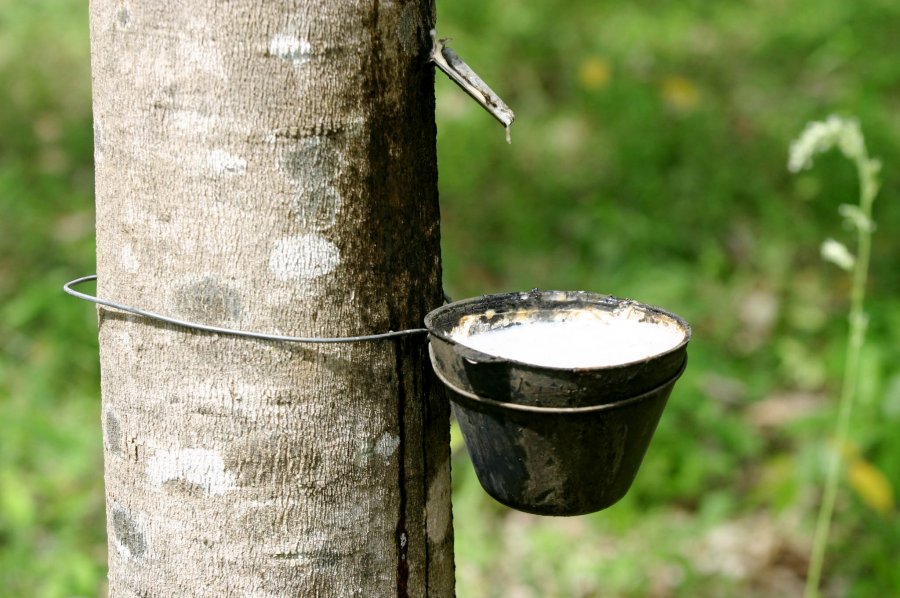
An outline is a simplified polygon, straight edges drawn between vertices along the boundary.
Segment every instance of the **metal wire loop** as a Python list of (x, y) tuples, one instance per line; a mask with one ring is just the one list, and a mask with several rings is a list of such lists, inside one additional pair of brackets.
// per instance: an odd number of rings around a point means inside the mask
[(63, 287), (64, 292), (79, 299), (132, 314), (190, 329), (194, 329), (219, 334), (264, 340), (284, 342), (330, 344), (359, 342), (381, 340), (428, 333), (428, 329), (422, 328), (409, 329), (368, 335), (346, 337), (311, 337), (289, 336), (247, 331), (207, 325), (170, 317), (146, 310), (129, 306), (95, 296), (76, 291), (73, 287), (80, 284), (97, 280), (97, 275), (87, 275), (66, 283)]

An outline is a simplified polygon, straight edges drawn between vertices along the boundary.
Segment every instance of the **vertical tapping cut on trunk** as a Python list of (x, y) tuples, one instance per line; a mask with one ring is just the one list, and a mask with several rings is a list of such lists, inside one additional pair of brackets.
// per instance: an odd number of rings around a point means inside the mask
[(398, 433), (399, 443), (397, 448), (398, 460), (398, 481), (399, 495), (397, 521), (395, 536), (398, 548), (397, 561), (397, 597), (407, 598), (408, 594), (409, 570), (408, 555), (407, 512), (406, 471), (406, 410), (407, 394), (402, 355), (403, 341), (398, 339), (394, 342), (395, 364), (395, 375), (397, 379), (397, 403)]

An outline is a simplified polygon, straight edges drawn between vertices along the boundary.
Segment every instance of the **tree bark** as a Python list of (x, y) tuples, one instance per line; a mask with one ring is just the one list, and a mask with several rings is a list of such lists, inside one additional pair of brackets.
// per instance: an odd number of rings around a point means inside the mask
[[(441, 303), (433, 74), (426, 57), (434, 14), (431, 0), (387, 1), (314, 0), (286, 2), (192, 0), (93, 0), (90, 5), (96, 164), (98, 294), (137, 306), (210, 324), (292, 335), (350, 336), (421, 326), (423, 315)], [(423, 337), (339, 345), (293, 345), (199, 333), (103, 309), (99, 311), (110, 596), (448, 596), (454, 593), (450, 503), (448, 405), (431, 372)]]

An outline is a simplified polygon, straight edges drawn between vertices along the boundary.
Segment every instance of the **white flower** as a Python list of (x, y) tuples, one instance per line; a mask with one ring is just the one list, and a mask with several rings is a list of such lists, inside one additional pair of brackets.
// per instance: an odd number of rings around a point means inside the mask
[(844, 120), (844, 123), (838, 141), (840, 151), (849, 159), (856, 160), (865, 157), (866, 153), (865, 143), (863, 137), (858, 121), (855, 119)]
[(832, 263), (843, 269), (848, 271), (852, 270), (856, 260), (855, 256), (849, 251), (845, 245), (833, 239), (829, 238), (822, 243), (820, 250), (823, 259)]
[(844, 219), (847, 225), (860, 231), (872, 233), (875, 229), (874, 224), (857, 205), (841, 204), (838, 209), (839, 213)]
[(799, 137), (791, 144), (788, 167), (791, 172), (795, 172), (812, 167), (812, 160), (815, 155), (829, 150), (837, 146), (846, 157), (852, 160), (858, 160), (866, 156), (866, 151), (862, 134), (858, 122), (854, 119), (847, 119), (833, 115), (824, 121), (817, 121), (809, 123)]

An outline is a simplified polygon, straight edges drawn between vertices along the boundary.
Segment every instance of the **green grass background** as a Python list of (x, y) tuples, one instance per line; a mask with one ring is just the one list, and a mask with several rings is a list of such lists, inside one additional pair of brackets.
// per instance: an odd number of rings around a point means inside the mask
[[(837, 156), (822, 156), (813, 171), (791, 177), (785, 169), (788, 144), (806, 122), (835, 112), (859, 117), (871, 149), (885, 164), (869, 292), (870, 332), (849, 453), (859, 475), (843, 480), (826, 568), (827, 596), (900, 596), (900, 524), (887, 492), (900, 490), (900, 128), (900, 4), (893, 0), (795, 0), (496, 2), (460, 0), (439, 3), (439, 32), (518, 113), (511, 147), (493, 120), (441, 75), (437, 87), (445, 290), (454, 297), (533, 288), (585, 289), (630, 297), (672, 309), (694, 324), (690, 367), (676, 389), (632, 491), (618, 506), (592, 516), (547, 520), (504, 509), (482, 493), (458, 437), (454, 441), (454, 502), (459, 596), (795, 596), (802, 584), (824, 470), (842, 365), (849, 283), (846, 275), (818, 259), (818, 245), (826, 235), (851, 242), (836, 213), (839, 203), (855, 201), (855, 172)], [(96, 328), (94, 310), (61, 294), (60, 282), (94, 270), (89, 46), (86, 4), (75, 0), (0, 1), (0, 596), (99, 596), (104, 590), (105, 546)]]

